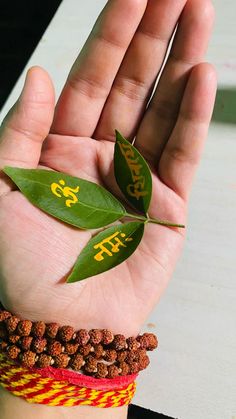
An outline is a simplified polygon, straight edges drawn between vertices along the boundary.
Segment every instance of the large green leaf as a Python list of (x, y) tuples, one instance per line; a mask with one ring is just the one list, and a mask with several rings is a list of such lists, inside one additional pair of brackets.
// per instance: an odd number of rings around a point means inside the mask
[(136, 209), (145, 214), (147, 213), (150, 203), (152, 192), (152, 177), (148, 165), (142, 156), (133, 145), (125, 139), (117, 130), (116, 132), (116, 140), (114, 156), (114, 167), (116, 180), (119, 187), (130, 204)]
[(66, 282), (76, 282), (81, 280), (104, 272), (118, 265), (128, 258), (136, 249), (142, 238), (144, 230), (144, 223), (136, 222), (131, 222), (124, 224), (120, 224), (110, 227), (99, 233), (89, 241), (80, 254), (72, 271)]
[(67, 223), (80, 228), (89, 229), (99, 228), (110, 224), (124, 216), (126, 210), (114, 196), (101, 186), (86, 180), (70, 176), (69, 175), (53, 171), (37, 169), (32, 170), (9, 167), (5, 167), (4, 172), (8, 175), (30, 202), (47, 213)]

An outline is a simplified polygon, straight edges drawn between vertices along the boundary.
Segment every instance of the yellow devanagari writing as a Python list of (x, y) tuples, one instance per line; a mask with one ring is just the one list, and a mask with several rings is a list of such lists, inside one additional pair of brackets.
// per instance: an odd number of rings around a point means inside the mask
[(80, 188), (78, 185), (76, 188), (72, 188), (67, 186), (65, 186), (65, 182), (62, 178), (60, 181), (59, 179), (59, 183), (52, 183), (51, 186), (51, 190), (54, 195), (60, 198), (64, 197), (70, 199), (66, 199), (65, 204), (68, 207), (70, 207), (78, 202), (78, 197), (75, 195), (79, 192)]
[(93, 246), (95, 250), (99, 249), (100, 250), (94, 257), (94, 259), (98, 262), (100, 262), (104, 260), (104, 255), (111, 257), (116, 253), (120, 252), (120, 247), (127, 247), (125, 243), (125, 242), (129, 242), (133, 240), (133, 239), (129, 237), (127, 239), (125, 233), (121, 233), (118, 231), (116, 232), (110, 236), (104, 239), (99, 243)]
[(142, 165), (140, 164), (139, 163), (139, 158), (138, 156), (135, 160), (135, 155), (133, 150), (131, 146), (123, 143), (118, 143), (120, 147), (120, 149), (124, 157), (131, 172), (132, 179), (134, 183), (127, 186), (127, 191), (129, 195), (139, 200), (140, 197), (145, 197), (148, 193), (145, 189), (145, 177), (140, 174), (142, 169)]
[(121, 152), (125, 158), (128, 163), (129, 160), (133, 161), (133, 160), (135, 156), (134, 150), (132, 148), (130, 144), (126, 144), (118, 142), (118, 144), (120, 148)]
[(141, 197), (147, 196), (148, 192), (144, 190), (145, 180), (143, 176), (140, 176), (134, 184), (129, 184), (127, 187), (127, 191), (129, 195), (139, 200), (140, 196)]

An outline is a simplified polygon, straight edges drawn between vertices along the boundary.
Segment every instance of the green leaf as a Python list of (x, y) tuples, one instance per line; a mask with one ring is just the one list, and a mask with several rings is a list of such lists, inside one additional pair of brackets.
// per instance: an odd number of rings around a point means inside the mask
[(142, 238), (144, 230), (144, 223), (136, 222), (132, 222), (124, 224), (119, 224), (108, 228), (99, 233), (89, 241), (80, 254), (72, 271), (66, 282), (76, 282), (84, 279), (104, 272), (118, 265), (128, 258), (136, 249)]
[(110, 224), (124, 216), (125, 210), (119, 201), (110, 193), (104, 188), (96, 184), (86, 180), (70, 176), (63, 173), (53, 171), (37, 169), (32, 170), (8, 167), (4, 167), (4, 171), (13, 181), (32, 204), (49, 214), (71, 225), (84, 229), (93, 229), (103, 227)]
[(150, 203), (152, 192), (152, 177), (148, 165), (142, 156), (132, 144), (125, 139), (117, 130), (116, 132), (116, 140), (114, 156), (114, 168), (116, 180), (119, 187), (130, 204), (137, 210), (144, 214), (147, 213)]

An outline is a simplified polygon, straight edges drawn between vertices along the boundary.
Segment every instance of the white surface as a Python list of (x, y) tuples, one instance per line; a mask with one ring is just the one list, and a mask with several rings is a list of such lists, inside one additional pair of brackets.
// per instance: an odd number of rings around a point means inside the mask
[[(152, 366), (142, 374), (134, 402), (143, 406), (179, 419), (231, 419), (236, 413), (236, 250), (235, 240), (236, 230), (236, 125), (218, 124), (212, 123), (208, 141), (201, 166), (194, 184), (189, 213), (188, 234), (183, 255), (168, 290), (148, 321), (145, 327), (157, 333), (160, 340), (160, 349), (152, 354)], [(76, 0), (64, 0), (57, 13), (26, 67), (37, 64), (46, 68), (54, 80), (58, 94), (71, 65), (86, 38), (97, 15), (105, 3), (104, 0), (87, 0), (83, 3)], [(236, 31), (235, 26), (236, 8), (234, 0), (215, 0), (217, 19), (215, 31), (207, 58), (217, 66), (220, 86), (235, 86), (236, 54)], [(2, 117), (18, 97), (23, 82), (24, 72), (14, 89), (2, 112)]]

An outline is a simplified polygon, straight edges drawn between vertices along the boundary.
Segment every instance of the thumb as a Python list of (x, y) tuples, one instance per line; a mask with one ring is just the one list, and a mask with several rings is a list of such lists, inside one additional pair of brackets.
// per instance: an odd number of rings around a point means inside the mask
[[(48, 135), (53, 118), (55, 101), (54, 94), (54, 89), (50, 78), (46, 71), (39, 67), (33, 67), (28, 71), (22, 92), (18, 100), (8, 113), (3, 122), (0, 129), (0, 188), (2, 193), (4, 186), (4, 178), (1, 169), (6, 165), (23, 167), (28, 168), (33, 168), (37, 167), (40, 157), (43, 140)], [(5, 187), (9, 188), (6, 183)]]

